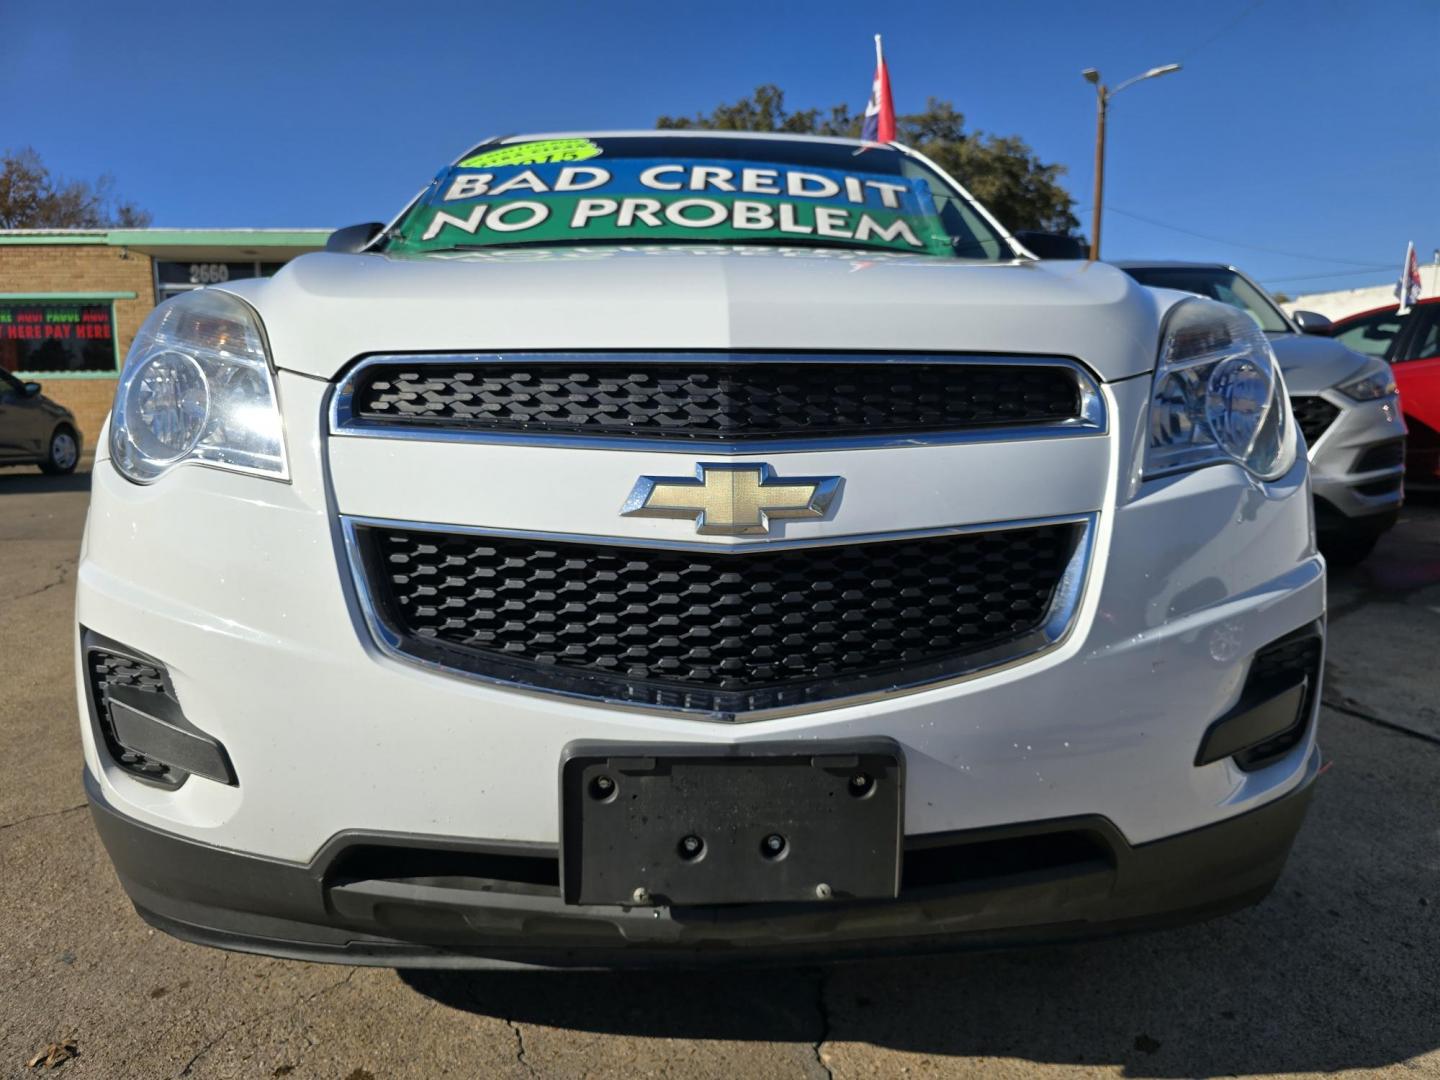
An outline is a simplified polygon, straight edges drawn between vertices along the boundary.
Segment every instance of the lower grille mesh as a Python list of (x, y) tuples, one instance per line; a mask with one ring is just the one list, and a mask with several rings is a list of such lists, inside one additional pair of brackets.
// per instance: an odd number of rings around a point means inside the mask
[(644, 704), (729, 713), (803, 703), (939, 678), (1037, 648), (1056, 592), (1085, 525), (1067, 523), (885, 542), (719, 553), (566, 543), (366, 526), (354, 529), (367, 583), (378, 615), (406, 654), (508, 682)]

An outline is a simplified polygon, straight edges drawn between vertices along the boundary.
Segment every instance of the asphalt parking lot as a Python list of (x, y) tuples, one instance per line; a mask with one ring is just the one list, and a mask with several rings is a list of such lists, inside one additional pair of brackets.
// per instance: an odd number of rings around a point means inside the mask
[(939, 957), (754, 974), (450, 974), (332, 967), (230, 954), (181, 943), (148, 928), (132, 911), (109, 867), (83, 803), (71, 666), (73, 585), (89, 477), (49, 478), (32, 469), (0, 469), (0, 1076), (36, 1075), (26, 1063), (55, 1044), (58, 1073), (100, 1077), (331, 1077), (353, 1080), (416, 1076), (765, 1076), (1116, 1075), (1147, 1077), (1353, 1073), (1440, 1076), (1440, 500), (1412, 501), (1399, 526), (1360, 569), (1332, 579), (1330, 661), (1321, 743), (1331, 763), (1278, 890), (1260, 907), (1193, 928), (1049, 949)]

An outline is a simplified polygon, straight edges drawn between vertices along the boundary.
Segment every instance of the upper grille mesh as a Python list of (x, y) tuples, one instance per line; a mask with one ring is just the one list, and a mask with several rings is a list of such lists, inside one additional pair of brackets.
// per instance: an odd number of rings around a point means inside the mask
[(384, 621), (414, 656), (512, 682), (637, 702), (720, 712), (738, 712), (833, 698), (879, 686), (917, 683), (973, 667), (990, 653), (1012, 653), (1042, 626), (1083, 524), (1070, 523), (907, 540), (725, 554), (550, 542), (366, 526), (356, 530), (372, 597)]
[(993, 426), (1055, 423), (1078, 418), (1082, 411), (1078, 373), (1064, 365), (969, 362), (811, 362), (688, 358), (684, 361), (591, 360), (579, 355), (562, 361), (504, 357), (483, 361), (377, 363), (356, 373), (349, 414), (367, 423), (497, 432), (708, 440), (848, 437), (950, 431)]
[(1290, 399), (1293, 412), (1308, 445), (1313, 444), (1334, 421), (1339, 414), (1339, 408), (1322, 398), (1313, 396), (1297, 396)]

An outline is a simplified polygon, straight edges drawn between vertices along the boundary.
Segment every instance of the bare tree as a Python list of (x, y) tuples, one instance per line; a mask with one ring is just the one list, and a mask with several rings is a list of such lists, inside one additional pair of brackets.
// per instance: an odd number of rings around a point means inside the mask
[[(1022, 138), (964, 131), (964, 118), (949, 102), (930, 97), (925, 112), (897, 116), (897, 140), (926, 154), (958, 179), (1010, 229), (1035, 229), (1071, 234), (1080, 226), (1072, 211), (1074, 201), (1060, 182), (1066, 167), (1041, 162)], [(842, 103), (827, 110), (786, 111), (782, 89), (766, 84), (733, 104), (722, 104), (709, 114), (692, 117), (660, 116), (657, 128), (777, 132), (859, 137), (863, 119)]]
[(0, 158), (0, 228), (95, 228), (118, 227), (141, 228), (151, 224), (151, 215), (131, 201), (117, 198), (114, 193), (114, 178), (105, 173), (94, 181), (70, 180), (53, 175), (33, 148), (25, 147), (18, 150), (6, 150)]

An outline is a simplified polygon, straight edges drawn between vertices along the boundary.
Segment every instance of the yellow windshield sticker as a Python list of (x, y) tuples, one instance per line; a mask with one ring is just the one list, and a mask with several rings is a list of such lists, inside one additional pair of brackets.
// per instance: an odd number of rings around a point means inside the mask
[(459, 161), (459, 167), (494, 167), (530, 165), (557, 162), (569, 162), (590, 159), (603, 153), (601, 147), (586, 137), (547, 140), (504, 146)]

